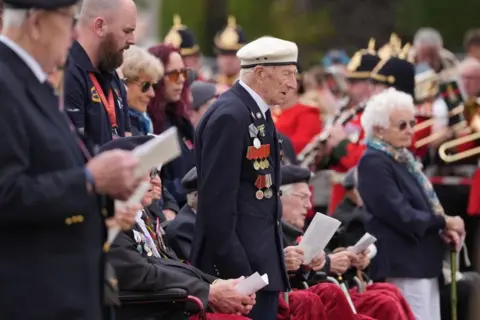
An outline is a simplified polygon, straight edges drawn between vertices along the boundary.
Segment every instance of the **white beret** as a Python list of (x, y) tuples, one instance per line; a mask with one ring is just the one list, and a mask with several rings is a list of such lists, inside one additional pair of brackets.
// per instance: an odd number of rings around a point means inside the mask
[(241, 68), (251, 68), (258, 65), (267, 66), (292, 65), (296, 65), (298, 58), (298, 46), (293, 42), (288, 41), (272, 37), (265, 36), (248, 43), (237, 52), (237, 56), (241, 63)]

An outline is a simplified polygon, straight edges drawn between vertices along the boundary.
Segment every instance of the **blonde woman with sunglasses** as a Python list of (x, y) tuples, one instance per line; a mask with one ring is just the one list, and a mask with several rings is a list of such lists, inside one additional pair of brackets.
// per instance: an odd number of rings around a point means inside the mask
[(145, 135), (153, 132), (153, 127), (151, 119), (146, 113), (148, 104), (155, 96), (154, 85), (164, 76), (164, 67), (160, 60), (159, 60), (147, 51), (137, 46), (131, 46), (124, 54), (124, 62), (120, 69), (125, 84), (128, 92), (127, 98), (132, 135)]

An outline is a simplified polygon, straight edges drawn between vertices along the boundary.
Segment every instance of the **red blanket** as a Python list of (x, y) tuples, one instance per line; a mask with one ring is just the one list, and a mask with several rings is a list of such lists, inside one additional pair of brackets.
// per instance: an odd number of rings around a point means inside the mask
[(416, 320), (408, 304), (399, 289), (393, 285), (386, 283), (374, 283), (376, 284), (369, 285), (364, 293), (358, 293), (356, 289), (351, 289), (350, 292), (351, 297), (357, 312), (381, 320)]

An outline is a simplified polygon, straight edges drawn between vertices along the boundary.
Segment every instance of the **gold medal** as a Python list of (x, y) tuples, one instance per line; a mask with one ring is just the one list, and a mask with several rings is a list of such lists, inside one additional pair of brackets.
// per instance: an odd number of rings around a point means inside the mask
[(270, 199), (273, 195), (273, 193), (271, 189), (268, 189), (264, 191), (264, 194), (265, 198)]
[(262, 190), (258, 190), (256, 193), (256, 197), (258, 200), (262, 200), (264, 196), (264, 194)]
[(253, 165), (255, 170), (257, 171), (260, 170), (261, 166), (259, 162), (260, 161), (255, 161)]
[(260, 167), (263, 171), (265, 168), (265, 164), (263, 160), (260, 160)]
[(266, 159), (264, 160), (265, 164), (265, 169), (266, 169), (270, 168), (270, 164), (268, 160), (269, 159)]

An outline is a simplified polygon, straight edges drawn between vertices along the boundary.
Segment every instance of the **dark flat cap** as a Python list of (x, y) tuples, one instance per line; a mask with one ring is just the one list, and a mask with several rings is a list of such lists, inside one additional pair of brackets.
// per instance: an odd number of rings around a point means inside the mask
[(291, 165), (286, 165), (281, 167), (282, 181), (281, 185), (287, 185), (295, 183), (303, 183), (301, 182), (307, 183), (309, 182), (312, 176), (312, 172), (307, 169), (303, 168), (299, 166)]
[(216, 88), (215, 84), (207, 82), (201, 81), (194, 81), (190, 88), (193, 99), (192, 106), (190, 107), (194, 110), (197, 110), (203, 105), (216, 96)]
[(70, 6), (76, 4), (80, 0), (4, 0), (5, 8), (28, 9), (34, 9), (53, 10), (61, 8)]
[(348, 190), (352, 190), (352, 189), (356, 188), (356, 167), (352, 168), (346, 173), (346, 174), (344, 178), (343, 185), (344, 188)]
[(145, 136), (135, 136), (118, 138), (110, 141), (99, 148), (99, 153), (111, 150), (118, 149), (130, 151), (137, 147), (137, 146), (141, 145), (154, 138), (154, 136), (149, 135)]
[(197, 171), (196, 167), (194, 167), (189, 171), (188, 171), (186, 175), (182, 178), (181, 183), (182, 186), (184, 190), (188, 193), (199, 190), (198, 189), (198, 180)]

